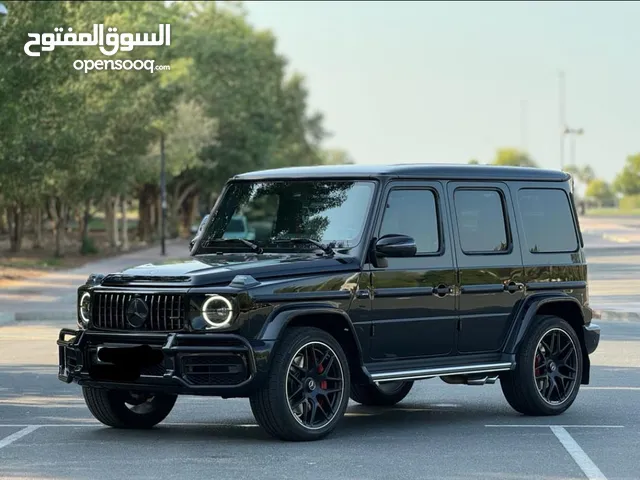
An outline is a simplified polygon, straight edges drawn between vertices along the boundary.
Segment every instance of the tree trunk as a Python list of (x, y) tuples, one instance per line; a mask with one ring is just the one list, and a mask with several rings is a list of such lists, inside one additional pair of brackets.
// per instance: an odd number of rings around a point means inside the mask
[(137, 237), (141, 242), (146, 242), (147, 233), (146, 231), (146, 227), (148, 219), (148, 211), (146, 207), (145, 188), (144, 184), (138, 191), (138, 223), (136, 231)]
[(120, 201), (120, 197), (118, 194), (113, 200), (113, 230), (114, 234), (113, 241), (113, 245), (118, 249), (121, 245), (120, 239), (119, 224), (117, 212), (119, 205)]
[(104, 200), (104, 226), (106, 235), (107, 243), (110, 247), (113, 247), (112, 241), (113, 237), (113, 230), (112, 209), (111, 196), (106, 196)]
[(122, 225), (122, 251), (129, 251), (128, 229), (127, 210), (127, 204), (125, 196), (120, 196), (120, 209)]
[(170, 215), (170, 222), (168, 222), (170, 226), (170, 236), (174, 238), (180, 235), (180, 214), (187, 199), (197, 188), (197, 184), (194, 183), (186, 186), (182, 191), (174, 190), (174, 196), (171, 203), (171, 207), (169, 211)]
[(155, 227), (156, 229), (157, 235), (160, 239), (162, 236), (162, 208), (161, 195), (157, 195), (155, 201), (155, 217), (156, 223)]
[(200, 194), (196, 193), (192, 195), (184, 216), (183, 217), (183, 227), (185, 232), (190, 233), (190, 229), (192, 224), (196, 223), (196, 221), (200, 222), (197, 216)]
[(59, 198), (55, 197), (53, 201), (54, 202), (55, 216), (56, 214), (55, 225), (55, 245), (54, 256), (58, 258), (63, 256), (63, 252), (64, 232), (65, 232), (67, 215), (63, 201)]
[(38, 205), (33, 211), (34, 240), (33, 247), (35, 249), (41, 249), (43, 244), (42, 223), (43, 219), (42, 218), (42, 207)]
[(118, 220), (116, 214), (116, 203), (114, 197), (108, 196), (105, 202), (105, 227), (107, 235), (109, 245), (113, 250), (119, 246), (118, 224)]
[(8, 233), (8, 222), (6, 219), (5, 213), (6, 213), (8, 217), (8, 209), (0, 209), (0, 234), (4, 234)]
[(24, 230), (24, 213), (21, 204), (15, 204), (7, 209), (8, 215), (8, 223), (10, 238), (10, 248), (11, 252), (16, 253), (21, 250)]

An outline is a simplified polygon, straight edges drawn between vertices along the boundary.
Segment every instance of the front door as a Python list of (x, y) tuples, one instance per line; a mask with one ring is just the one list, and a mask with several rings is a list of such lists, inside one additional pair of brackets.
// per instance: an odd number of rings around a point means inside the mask
[(504, 183), (490, 183), (456, 182), (448, 184), (449, 203), (451, 207), (460, 285), (459, 309), (460, 321), (457, 349), (460, 354), (488, 353), (500, 351), (512, 319), (511, 315), (513, 308), (524, 296), (524, 278), (523, 263), (515, 220), (514, 210), (509, 189)]
[(386, 257), (387, 266), (378, 268), (371, 266), (372, 310), (371, 316), (373, 332), (371, 344), (371, 356), (373, 360), (393, 360), (448, 355), (455, 349), (457, 316), (454, 293), (456, 279), (449, 225), (445, 205), (445, 191), (439, 182), (398, 182), (388, 185), (384, 194), (386, 202), (376, 225), (374, 236), (378, 238), (388, 234), (402, 234), (412, 236), (416, 242), (417, 252), (415, 256), (406, 258)]

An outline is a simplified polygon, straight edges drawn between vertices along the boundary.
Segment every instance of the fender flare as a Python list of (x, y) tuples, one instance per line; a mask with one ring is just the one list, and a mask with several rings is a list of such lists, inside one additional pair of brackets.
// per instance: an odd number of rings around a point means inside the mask
[[(556, 303), (569, 304), (575, 306), (579, 312), (582, 322), (582, 326), (587, 325), (591, 319), (585, 320), (585, 311), (581, 303), (576, 299), (566, 294), (554, 293), (541, 293), (527, 297), (521, 305), (517, 312), (505, 345), (504, 353), (509, 355), (514, 356), (518, 350), (526, 334), (534, 324), (533, 320), (542, 306)], [(590, 378), (590, 358), (587, 352), (583, 329), (579, 328), (576, 333), (579, 340), (583, 359), (583, 370), (581, 384), (589, 384)]]
[(257, 340), (268, 341), (276, 343), (280, 340), (287, 327), (293, 320), (302, 316), (313, 315), (326, 315), (339, 316), (343, 319), (348, 330), (348, 334), (354, 342), (356, 348), (357, 362), (354, 366), (356, 370), (361, 370), (366, 377), (368, 376), (364, 363), (362, 346), (353, 324), (347, 312), (329, 303), (300, 303), (293, 305), (285, 305), (278, 308), (271, 312), (267, 318), (261, 330), (256, 337)]
[[(582, 321), (582, 325), (586, 325), (583, 308), (578, 300), (566, 294), (552, 293), (541, 293), (527, 297), (520, 306), (517, 312), (505, 344), (504, 353), (511, 354), (515, 354), (530, 328), (533, 323), (533, 319), (542, 306), (554, 303), (567, 303), (575, 305), (580, 314)], [(583, 332), (578, 331), (577, 334), (582, 344), (583, 342)]]

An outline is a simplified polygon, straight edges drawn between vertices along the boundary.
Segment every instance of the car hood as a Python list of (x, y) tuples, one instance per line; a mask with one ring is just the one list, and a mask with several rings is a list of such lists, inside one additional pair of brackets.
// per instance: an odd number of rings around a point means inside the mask
[(187, 259), (145, 264), (123, 270), (106, 276), (100, 284), (107, 286), (126, 285), (181, 286), (188, 287), (227, 284), (238, 275), (250, 275), (257, 280), (294, 275), (327, 273), (353, 271), (359, 268), (358, 260), (352, 256), (338, 255), (332, 257), (309, 254), (268, 254), (258, 255), (252, 254), (201, 255)]

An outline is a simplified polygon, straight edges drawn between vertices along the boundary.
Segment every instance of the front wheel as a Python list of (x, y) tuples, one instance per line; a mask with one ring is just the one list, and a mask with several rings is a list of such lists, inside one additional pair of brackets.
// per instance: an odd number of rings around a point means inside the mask
[(570, 407), (577, 396), (582, 378), (583, 360), (580, 341), (575, 331), (564, 319), (550, 315), (534, 318), (535, 324), (523, 342), (517, 355), (516, 366), (514, 370), (501, 375), (500, 383), (506, 399), (515, 410), (526, 415), (536, 416), (557, 415), (562, 413)]
[(138, 393), (121, 390), (105, 389), (83, 386), (82, 390), (85, 401), (90, 411), (97, 420), (110, 427), (128, 429), (148, 429), (163, 421), (169, 414), (173, 408), (177, 399), (177, 395), (163, 394)]
[(257, 422), (271, 435), (282, 440), (297, 441), (320, 440), (334, 430), (343, 416), (348, 404), (349, 396), (350, 372), (347, 358), (339, 342), (327, 332), (313, 327), (292, 327), (286, 331), (274, 356), (265, 387), (250, 397), (250, 404)]

